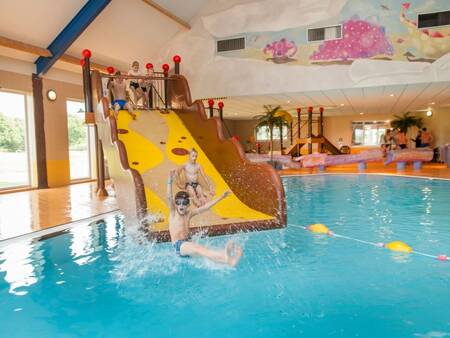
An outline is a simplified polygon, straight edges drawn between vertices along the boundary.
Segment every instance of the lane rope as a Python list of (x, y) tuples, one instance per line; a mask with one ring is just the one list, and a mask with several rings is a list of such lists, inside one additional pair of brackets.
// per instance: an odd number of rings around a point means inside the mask
[(367, 241), (352, 237), (338, 234), (330, 230), (322, 224), (314, 224), (309, 226), (305, 226), (293, 224), (289, 224), (289, 226), (306, 230), (314, 233), (326, 235), (333, 237), (349, 240), (368, 245), (374, 246), (380, 248), (385, 248), (393, 251), (407, 253), (411, 253), (422, 256), (439, 260), (440, 261), (450, 261), (450, 257), (444, 254), (434, 255), (413, 250), (413, 249), (403, 242), (399, 241), (390, 242), (390, 243), (375, 242)]

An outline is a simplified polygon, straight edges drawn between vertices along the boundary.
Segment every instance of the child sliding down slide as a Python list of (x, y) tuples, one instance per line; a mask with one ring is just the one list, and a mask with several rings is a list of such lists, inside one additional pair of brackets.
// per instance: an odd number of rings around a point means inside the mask
[[(193, 147), (189, 153), (189, 158), (188, 162), (177, 170), (179, 182), (183, 176), (184, 178), (183, 184), (179, 188), (187, 191), (187, 192), (192, 200), (194, 205), (198, 207), (204, 205), (208, 202), (208, 197), (205, 190), (208, 190), (210, 195), (214, 197), (214, 191), (211, 183), (200, 164), (196, 163), (198, 155), (197, 151)], [(200, 183), (200, 178), (209, 186), (203, 187)]]
[(170, 212), (169, 221), (169, 229), (171, 240), (177, 254), (182, 257), (191, 256), (199, 256), (207, 258), (215, 262), (229, 265), (233, 267), (237, 265), (242, 255), (242, 248), (230, 241), (229, 240), (223, 250), (214, 250), (188, 240), (189, 234), (190, 221), (192, 217), (208, 210), (220, 201), (229, 195), (230, 191), (224, 192), (220, 197), (208, 202), (202, 206), (191, 210), (189, 208), (190, 203), (189, 194), (185, 191), (179, 191), (173, 198), (172, 185), (177, 173), (174, 169), (170, 174), (167, 184), (168, 186), (167, 195)]
[(124, 80), (120, 71), (116, 71), (115, 76), (116, 76), (113, 80), (109, 80), (108, 84), (108, 88), (112, 93), (114, 100), (112, 103), (114, 111), (114, 115), (117, 120), (119, 111), (119, 110), (123, 109), (127, 109), (128, 112), (135, 121), (136, 115), (133, 110), (132, 104), (127, 100), (126, 95), (127, 97), (126, 88), (126, 84)]

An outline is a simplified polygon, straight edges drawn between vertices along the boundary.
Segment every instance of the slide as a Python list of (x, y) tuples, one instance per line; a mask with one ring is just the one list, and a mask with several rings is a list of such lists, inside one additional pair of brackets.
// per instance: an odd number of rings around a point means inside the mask
[[(137, 119), (133, 121), (126, 111), (120, 111), (117, 121), (110, 113), (110, 104), (108, 98), (103, 96), (100, 73), (92, 72), (92, 84), (98, 134), (106, 157), (109, 173), (113, 181), (120, 208), (128, 215), (135, 215), (140, 220), (145, 220), (153, 233), (157, 233), (163, 239), (167, 239), (168, 219), (168, 209), (166, 197), (168, 173), (172, 170), (187, 162), (189, 149), (195, 148), (198, 153), (197, 161), (204, 169), (206, 174), (213, 184), (216, 197), (228, 189), (234, 193), (202, 215), (197, 216), (191, 221), (194, 227), (207, 230), (211, 234), (222, 234), (242, 230), (253, 230), (280, 227), (285, 226), (286, 218), (284, 191), (280, 179), (272, 167), (265, 164), (251, 163), (245, 159), (241, 146), (234, 140), (223, 140), (222, 123), (219, 119), (207, 119), (201, 102), (191, 102), (189, 89), (186, 80), (181, 75), (174, 75), (169, 88), (169, 97), (176, 98), (171, 100), (172, 110), (144, 110), (136, 111)], [(174, 193), (180, 189), (174, 185)]]
[(326, 150), (332, 154), (334, 155), (338, 155), (342, 154), (340, 150), (325, 137), (323, 137), (323, 145), (325, 149)]

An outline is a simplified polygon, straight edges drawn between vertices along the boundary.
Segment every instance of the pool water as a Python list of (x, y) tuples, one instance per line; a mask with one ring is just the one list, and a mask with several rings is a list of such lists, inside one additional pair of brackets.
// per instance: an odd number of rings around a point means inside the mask
[(343, 239), (314, 234), (293, 226), (321, 222), (337, 233), (375, 242), (404, 241), (416, 250), (434, 254), (450, 254), (450, 224), (449, 220), (450, 182), (446, 181), (380, 176), (319, 176), (283, 178), (287, 196), (289, 226), (285, 229), (213, 238), (198, 239), (203, 243), (220, 247), (231, 237), (244, 247), (245, 254), (237, 269), (226, 268), (198, 259), (176, 258), (170, 245), (144, 242), (134, 231), (124, 228), (122, 217), (109, 217), (103, 222), (76, 226), (64, 234), (40, 241), (17, 241), (0, 247), (0, 337), (297, 337), (450, 337), (450, 262), (443, 262), (416, 255), (401, 254)]

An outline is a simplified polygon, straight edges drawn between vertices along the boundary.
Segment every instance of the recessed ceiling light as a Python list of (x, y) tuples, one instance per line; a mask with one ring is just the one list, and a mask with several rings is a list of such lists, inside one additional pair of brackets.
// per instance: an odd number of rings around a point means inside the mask
[(392, 93), (388, 96), (393, 97), (395, 95)]
[(292, 102), (290, 101), (289, 99), (287, 102), (288, 104)]
[(363, 115), (365, 114), (361, 112), (361, 113), (358, 114)]
[(340, 106), (344, 106), (344, 103), (341, 103)]
[(389, 124), (391, 121), (389, 120), (384, 121)]
[(435, 105), (435, 102), (431, 102), (431, 105)]

